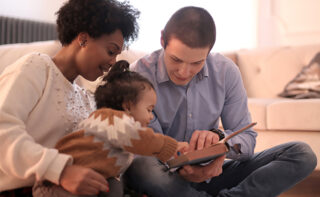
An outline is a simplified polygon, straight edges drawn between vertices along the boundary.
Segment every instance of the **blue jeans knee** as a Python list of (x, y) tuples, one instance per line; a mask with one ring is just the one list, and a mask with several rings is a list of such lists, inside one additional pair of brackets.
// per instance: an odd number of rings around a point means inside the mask
[(315, 168), (317, 164), (317, 158), (314, 152), (308, 144), (304, 142), (293, 142), (294, 144), (291, 151), (288, 152), (289, 155), (292, 155), (292, 153), (296, 153), (296, 157), (295, 158), (293, 158), (297, 160), (296, 164), (298, 174), (299, 172), (303, 175), (310, 174)]

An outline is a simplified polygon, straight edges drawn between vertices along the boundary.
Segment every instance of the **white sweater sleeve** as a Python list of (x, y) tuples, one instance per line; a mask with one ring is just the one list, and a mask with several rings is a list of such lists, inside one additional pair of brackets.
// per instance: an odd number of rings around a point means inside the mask
[(47, 80), (47, 71), (46, 66), (41, 65), (36, 61), (32, 62), (32, 57), (25, 57), (2, 73), (0, 77), (0, 152), (1, 157), (0, 162), (0, 170), (9, 176), (25, 179), (34, 176), (37, 180), (46, 179), (58, 184), (59, 180), (60, 174), (66, 164), (72, 160), (69, 155), (59, 154), (57, 150), (47, 148), (35, 142), (32, 136), (30, 136), (26, 130), (26, 123), (28, 120), (28, 116), (32, 111), (41, 97)]

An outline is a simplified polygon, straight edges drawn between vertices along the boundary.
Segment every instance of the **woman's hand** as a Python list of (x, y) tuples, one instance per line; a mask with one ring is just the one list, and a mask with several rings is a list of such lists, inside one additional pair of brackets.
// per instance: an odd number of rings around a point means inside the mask
[(70, 165), (72, 166), (66, 166), (63, 171), (60, 178), (60, 185), (66, 190), (73, 194), (82, 195), (96, 195), (101, 191), (108, 192), (109, 190), (108, 183), (102, 175), (89, 168), (84, 167), (75, 165)]

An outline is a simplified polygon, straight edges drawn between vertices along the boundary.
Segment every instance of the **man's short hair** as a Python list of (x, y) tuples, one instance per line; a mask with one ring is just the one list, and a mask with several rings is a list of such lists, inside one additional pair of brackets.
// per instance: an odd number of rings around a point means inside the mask
[(215, 42), (216, 36), (216, 29), (214, 21), (212, 17), (209, 12), (204, 9), (199, 7), (190, 6), (186, 7), (180, 9), (173, 14), (167, 23), (162, 33), (162, 38), (164, 42), (164, 49), (167, 46), (171, 38), (173, 37), (179, 40), (186, 45), (191, 48), (201, 48), (208, 47), (212, 48)]

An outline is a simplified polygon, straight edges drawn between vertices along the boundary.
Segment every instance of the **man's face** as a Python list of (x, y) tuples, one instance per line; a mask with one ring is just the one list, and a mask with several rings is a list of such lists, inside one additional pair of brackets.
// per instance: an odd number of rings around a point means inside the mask
[(203, 67), (207, 56), (209, 52), (209, 46), (204, 48), (191, 48), (182, 43), (181, 41), (173, 37), (169, 41), (167, 46), (164, 51), (164, 60), (169, 78), (174, 84), (179, 85), (187, 85), (192, 79)]

